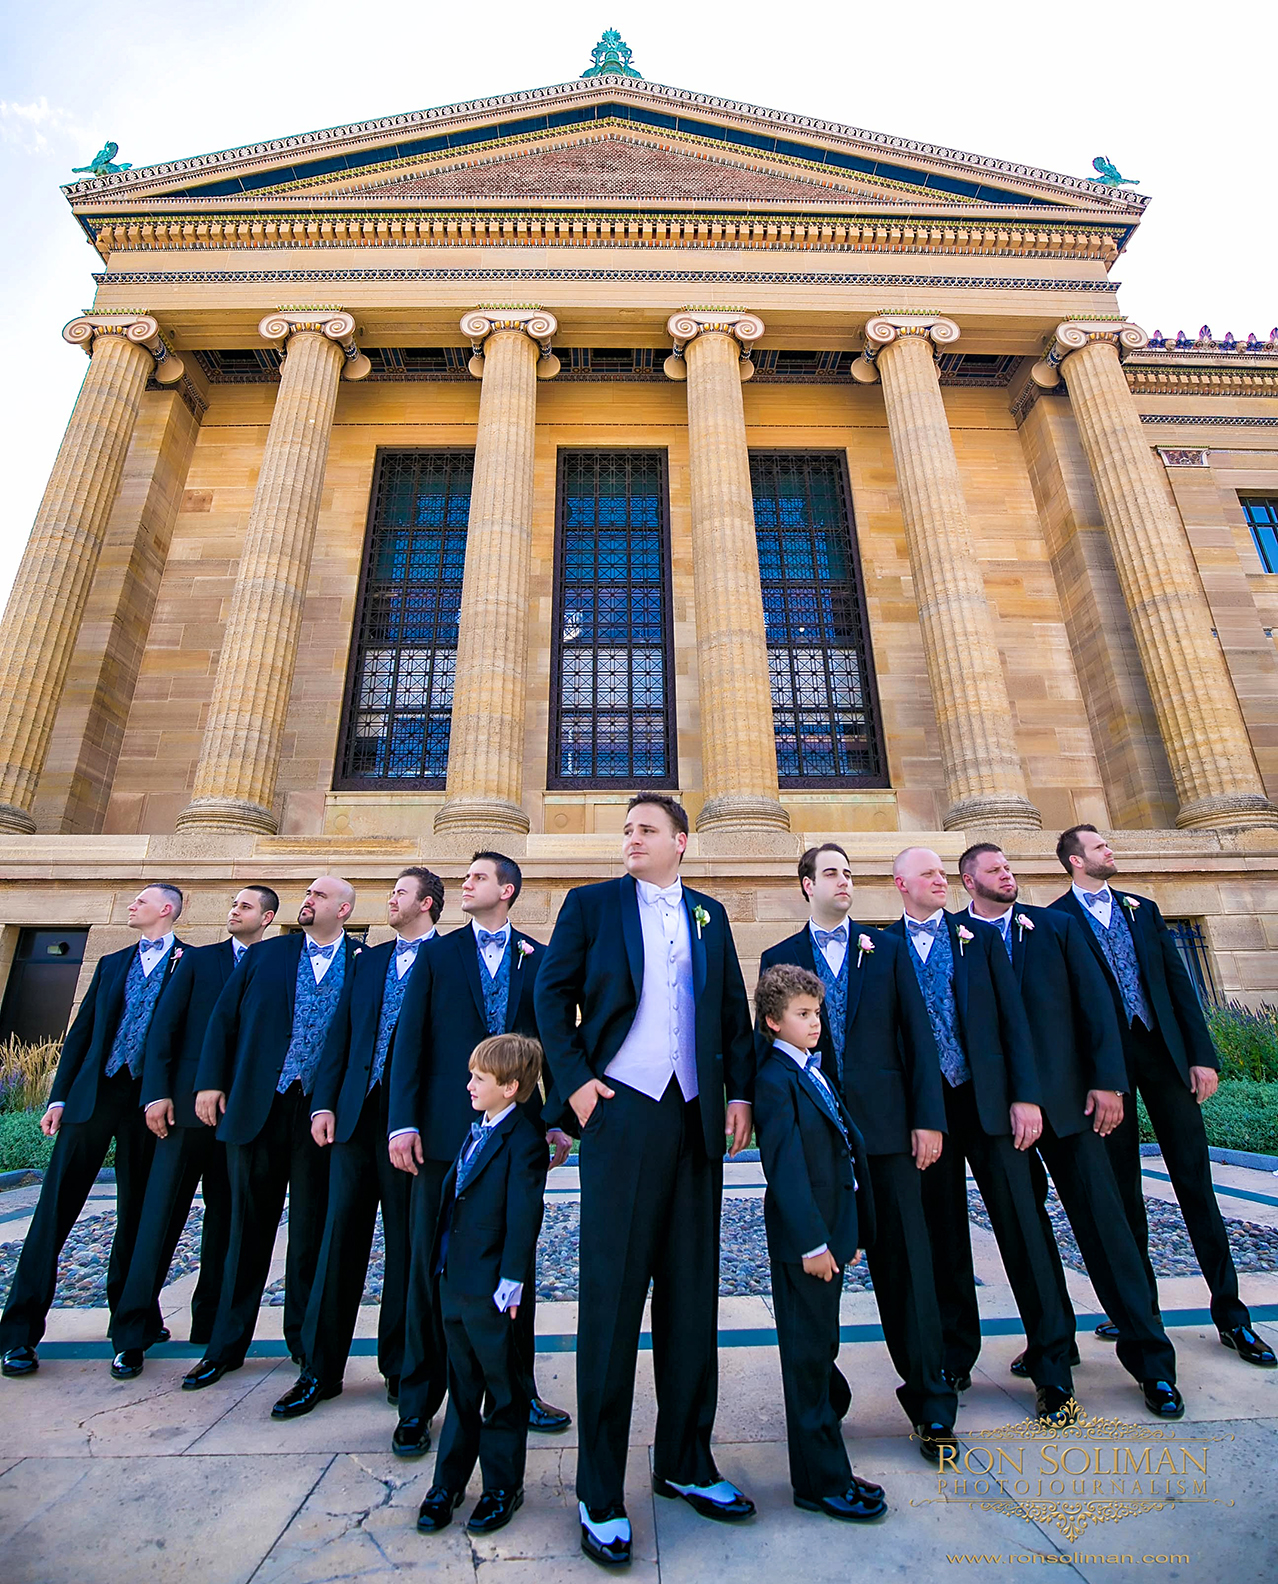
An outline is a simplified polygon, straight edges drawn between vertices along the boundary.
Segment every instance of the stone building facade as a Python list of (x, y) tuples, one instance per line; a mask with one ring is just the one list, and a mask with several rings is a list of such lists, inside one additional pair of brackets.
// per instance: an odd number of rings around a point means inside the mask
[(1278, 992), (1278, 342), (1153, 337), (1123, 317), (1112, 273), (1149, 200), (1120, 188), (652, 84), (611, 63), (603, 76), (77, 181), (66, 198), (101, 260), (93, 306), (63, 332), (90, 355), (84, 381), (0, 631), (0, 912), (4, 970), (34, 928), (88, 929), (84, 968), (122, 941), (125, 906), (144, 877), (174, 879), (192, 893), (184, 934), (215, 939), (230, 891), (251, 877), (277, 886), (288, 917), (316, 871), (342, 872), (360, 888), (356, 922), (378, 926), (390, 877), (411, 861), (457, 877), (477, 844), (504, 846), (525, 866), (520, 926), (545, 937), (568, 886), (616, 872), (623, 802), (635, 784), (678, 788), (696, 822), (686, 872), (725, 901), (747, 963), (804, 913), (793, 867), (803, 845), (830, 833), (848, 845), (859, 877), (858, 918), (895, 917), (890, 857), (909, 840), (954, 857), (977, 835), (1002, 839), (1034, 902), (1060, 893), (1054, 834), (1081, 819), (1113, 831), (1126, 879), (1184, 922), (1214, 991), (1256, 1003)]

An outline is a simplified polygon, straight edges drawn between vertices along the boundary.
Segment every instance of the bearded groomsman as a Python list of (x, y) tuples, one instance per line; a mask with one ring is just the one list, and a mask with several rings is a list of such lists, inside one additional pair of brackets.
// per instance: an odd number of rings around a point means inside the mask
[(754, 1050), (748, 1002), (727, 916), (719, 902), (681, 885), (679, 871), (690, 828), (683, 806), (662, 793), (640, 793), (630, 800), (623, 831), (624, 877), (568, 891), (537, 986), (537, 1022), (557, 1094), (566, 1097), (581, 1134), (580, 1291), (577, 1358), (579, 1445), (577, 1480), (582, 1550), (601, 1565), (628, 1563), (632, 1537), (623, 1499), (635, 1373), (645, 1300), (652, 1282), (652, 1336), (657, 1408), (653, 1461), (655, 1492), (683, 1498), (702, 1516), (731, 1521), (751, 1517), (754, 1503), (718, 1474), (710, 1445), (717, 1400), (717, 1316), (720, 1218), (725, 1128), (736, 1154), (751, 1138)]
[(141, 1374), (149, 1319), (158, 1301), (197, 1188), (202, 1187), (203, 1212), (198, 1283), (191, 1302), (191, 1341), (203, 1345), (209, 1342), (220, 1298), (230, 1230), (230, 1191), (224, 1146), (195, 1113), (195, 1077), (209, 1018), (225, 984), (249, 947), (260, 941), (278, 910), (279, 898), (272, 888), (252, 884), (235, 895), (227, 920), (228, 940), (184, 951), (173, 971), (172, 982), (155, 1010), (146, 1041), (141, 1097), (147, 1124), (157, 1141), (144, 1201), (137, 1241), (121, 1301), (112, 1318), (113, 1378), (123, 1381)]
[[(145, 1041), (150, 1021), (169, 984), (175, 958), (184, 948), (172, 930), (183, 908), (183, 894), (177, 886), (160, 881), (144, 886), (128, 907), (128, 926), (140, 933), (139, 943), (101, 957), (64, 1044), (41, 1129), (56, 1142), (0, 1321), (0, 1370), (8, 1377), (32, 1375), (40, 1367), (36, 1351), (55, 1292), (59, 1257), (114, 1139), (116, 1147), (117, 1223), (108, 1266), (107, 1299), (112, 1311), (120, 1302), (133, 1251), (155, 1139), (146, 1125), (140, 1104)], [(157, 1303), (150, 1304), (142, 1346), (168, 1339)]]
[(183, 1390), (201, 1390), (242, 1365), (254, 1333), (286, 1196), (289, 1204), (283, 1336), (295, 1361), (301, 1361), (301, 1334), (324, 1227), (329, 1158), (311, 1137), (311, 1096), (328, 1032), (357, 952), (343, 928), (355, 904), (355, 891), (344, 879), (323, 875), (309, 886), (297, 918), (302, 928), (258, 945), (233, 975), (213, 1008), (197, 1074), (196, 1114), (227, 1144), (232, 1213), (226, 1275), (212, 1336), (204, 1356), (183, 1380)]
[[(1127, 1090), (1134, 1100), (1107, 1141), (1129, 1224), (1140, 1249), (1154, 1309), (1158, 1307), (1157, 1285), (1148, 1251), (1148, 1224), (1142, 1192), (1136, 1093), (1143, 1098), (1201, 1270), (1211, 1291), (1211, 1314), (1222, 1343), (1251, 1364), (1273, 1368), (1276, 1355), (1252, 1328), (1250, 1313), (1239, 1297), (1237, 1274), (1212, 1182), (1208, 1147), (1200, 1107), (1217, 1089), (1219, 1064), (1194, 986), (1154, 900), (1111, 888), (1109, 881), (1119, 872), (1110, 845), (1091, 825), (1082, 824), (1061, 833), (1056, 856), (1072, 880), (1071, 889), (1051, 905), (1081, 924), (1105, 977), (1123, 1037)], [(1120, 1335), (1111, 1310), (1109, 1322), (1097, 1328), (1097, 1335), (1113, 1341)]]
[(1041, 1094), (1030, 1031), (1007, 956), (992, 930), (971, 928), (963, 916), (945, 912), (948, 883), (943, 861), (930, 849), (908, 847), (894, 861), (894, 880), (904, 902), (904, 917), (888, 931), (907, 941), (936, 1039), (943, 1078), (948, 1137), (939, 1164), (925, 1175), (923, 1185), (946, 1348), (946, 1367), (957, 1390), (965, 1390), (982, 1343), (971, 1252), (964, 1158), (970, 1165), (986, 1207), (1027, 1336), (1026, 1367), (1037, 1388), (1036, 1413), (1053, 1426), (1072, 1422), (1071, 1331), (1038, 1212), (1026, 1155), (1042, 1133)]
[[(877, 1232), (867, 1256), (886, 1343), (902, 1382), (896, 1394), (916, 1432), (923, 1456), (939, 1460), (941, 1445), (952, 1444), (958, 1397), (944, 1370), (944, 1347), (920, 1177), (941, 1155), (946, 1121), (936, 1044), (906, 942), (852, 920), (853, 874), (845, 849), (833, 842), (804, 852), (797, 873), (812, 914), (805, 928), (762, 953), (761, 972), (785, 962), (818, 974), (824, 986), (820, 1056), (822, 1072), (834, 1083), (863, 1137), (868, 1156)], [(846, 1412), (848, 1389), (841, 1376), (832, 1383), (832, 1397)]]
[[(1036, 1149), (1052, 1175), (1097, 1294), (1119, 1326), (1118, 1358), (1143, 1389), (1147, 1406), (1161, 1418), (1182, 1417), (1185, 1406), (1175, 1386), (1175, 1352), (1150, 1297), (1139, 1250), (1129, 1230), (1104, 1141), (1122, 1121), (1127, 1080), (1119, 1028), (1102, 973), (1085, 938), (1084, 927), (1066, 914), (1018, 903), (1019, 886), (1004, 852), (995, 843), (983, 842), (968, 848), (958, 864), (972, 917), (997, 931), (1016, 977), (1033, 1036), (1043, 1100), (1044, 1124)], [(1046, 1180), (1040, 1163), (1035, 1176), (1036, 1197), (1064, 1308), (1073, 1315), (1053, 1229), (1045, 1210)], [(1012, 1363), (1013, 1373), (1024, 1374), (1023, 1355)]]
[(427, 868), (411, 867), (401, 871), (387, 901), (394, 939), (358, 954), (330, 1029), (312, 1097), (311, 1133), (316, 1145), (331, 1148), (328, 1206), (324, 1234), (302, 1334), (304, 1367), (297, 1381), (272, 1408), (272, 1417), (286, 1420), (310, 1412), (319, 1402), (340, 1395), (370, 1260), (378, 1207), (383, 1214), (384, 1266), (378, 1321), (378, 1360), (391, 1403), (397, 1402), (403, 1359), (408, 1274), (410, 1177), (392, 1167), (387, 1149), (390, 1052), (411, 975), (426, 943), (433, 940), (444, 897), (443, 880)]
[[(412, 1180), (411, 1255), (398, 1423), (392, 1438), (392, 1452), (403, 1457), (423, 1456), (431, 1447), (430, 1423), (447, 1390), (447, 1364), (432, 1254), (440, 1217), (444, 1180), (468, 1135), (474, 1115), (468, 1088), (470, 1054), (486, 1037), (507, 1032), (537, 1037), (533, 990), (546, 953), (544, 946), (513, 927), (508, 917), (523, 884), (519, 866), (503, 853), (476, 852), (462, 885), (461, 907), (469, 922), (426, 947), (405, 993), (392, 1056), (388, 1117), (390, 1161)], [(568, 1429), (571, 1415), (539, 1399), (535, 1384), (535, 1270), (528, 1271), (514, 1324), (516, 1340), (531, 1386), (530, 1428), (553, 1433)], [(547, 1134), (556, 1167), (568, 1157), (571, 1140), (556, 1129)], [(535, 1090), (524, 1109), (543, 1132), (541, 1091)]]

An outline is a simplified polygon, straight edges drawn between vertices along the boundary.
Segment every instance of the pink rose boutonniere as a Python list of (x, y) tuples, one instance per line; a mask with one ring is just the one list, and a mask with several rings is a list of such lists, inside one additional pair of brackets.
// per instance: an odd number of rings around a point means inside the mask
[(534, 948), (530, 942), (524, 939), (520, 939), (516, 944), (517, 958), (517, 971), (522, 968), (522, 965), (525, 958), (533, 954)]
[(1015, 915), (1015, 921), (1018, 927), (1018, 938), (1023, 940), (1024, 934), (1027, 930), (1032, 933), (1035, 927), (1031, 919), (1023, 913)]
[(1123, 895), (1121, 899), (1122, 904), (1129, 914), (1134, 914), (1140, 905), (1139, 900), (1130, 895)]
[(858, 938), (858, 956), (857, 965), (860, 969), (865, 954), (872, 954), (875, 949), (874, 943), (866, 933), (861, 933)]
[(959, 924), (956, 931), (959, 943), (960, 955), (963, 955), (966, 944), (971, 942), (975, 938), (972, 932), (965, 926), (961, 924)]
[(171, 950), (168, 968), (168, 972), (172, 973), (183, 954), (183, 947), (176, 946)]

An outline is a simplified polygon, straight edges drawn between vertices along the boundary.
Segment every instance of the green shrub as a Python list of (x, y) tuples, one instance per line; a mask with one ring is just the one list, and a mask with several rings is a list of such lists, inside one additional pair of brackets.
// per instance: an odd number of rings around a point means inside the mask
[[(52, 1152), (54, 1140), (44, 1137), (40, 1130), (41, 1110), (0, 1112), (0, 1171), (47, 1168)], [(111, 1144), (104, 1164), (111, 1167), (114, 1162), (114, 1143)]]
[[(1241, 1078), (1222, 1081), (1216, 1093), (1203, 1108), (1203, 1117), (1209, 1145), (1264, 1154), (1278, 1154), (1278, 1084)], [(1156, 1142), (1144, 1104), (1137, 1099), (1141, 1142)]]
[(1266, 1003), (1253, 1011), (1234, 1002), (1227, 1003), (1205, 1008), (1206, 1019), (1221, 1065), (1222, 1077), (1278, 1082), (1278, 1007)]

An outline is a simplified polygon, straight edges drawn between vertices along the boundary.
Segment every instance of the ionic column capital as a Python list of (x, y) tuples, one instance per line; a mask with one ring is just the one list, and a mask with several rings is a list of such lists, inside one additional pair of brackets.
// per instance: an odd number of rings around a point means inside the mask
[(1059, 383), (1061, 366), (1067, 357), (1089, 345), (1099, 343), (1138, 351), (1148, 343), (1149, 337), (1138, 325), (1120, 318), (1095, 319), (1067, 321), (1059, 325), (1046, 344), (1043, 358), (1032, 366), (1030, 376), (1040, 388), (1051, 389)]
[(156, 360), (154, 377), (160, 384), (169, 385), (177, 383), (185, 372), (183, 360), (170, 350), (163, 337), (157, 320), (148, 313), (128, 310), (115, 313), (87, 313), (69, 322), (62, 330), (63, 338), (71, 344), (82, 346), (88, 356), (92, 356), (94, 343), (99, 337), (118, 336), (146, 348)]
[(961, 334), (959, 326), (952, 320), (936, 314), (880, 314), (868, 321), (864, 328), (865, 346), (861, 357), (852, 364), (850, 372), (860, 383), (873, 384), (878, 378), (876, 362), (881, 352), (898, 339), (912, 337), (929, 341), (935, 349), (953, 344)]
[(474, 377), (482, 379), (484, 363), (484, 343), (491, 334), (501, 331), (521, 332), (537, 345), (540, 353), (535, 372), (540, 380), (552, 379), (560, 370), (560, 361), (552, 350), (552, 340), (558, 330), (558, 322), (554, 315), (534, 305), (481, 305), (478, 309), (465, 313), (460, 322), (460, 331), (470, 339), (472, 348), (469, 370)]
[(263, 319), (259, 324), (259, 334), (267, 340), (286, 343), (296, 333), (307, 332), (319, 334), (334, 342), (341, 348), (346, 360), (342, 372), (342, 379), (355, 382), (366, 377), (371, 370), (371, 363), (355, 344), (355, 318), (345, 310), (323, 307), (281, 309)]
[(763, 335), (766, 326), (759, 316), (743, 309), (704, 309), (688, 308), (679, 311), (668, 320), (667, 329), (673, 341), (673, 353), (665, 360), (664, 371), (669, 378), (679, 381), (687, 380), (687, 370), (684, 356), (687, 345), (698, 337), (710, 334), (729, 336), (738, 343), (740, 350), (739, 373), (742, 380), (750, 379), (755, 371), (751, 356), (753, 343)]

